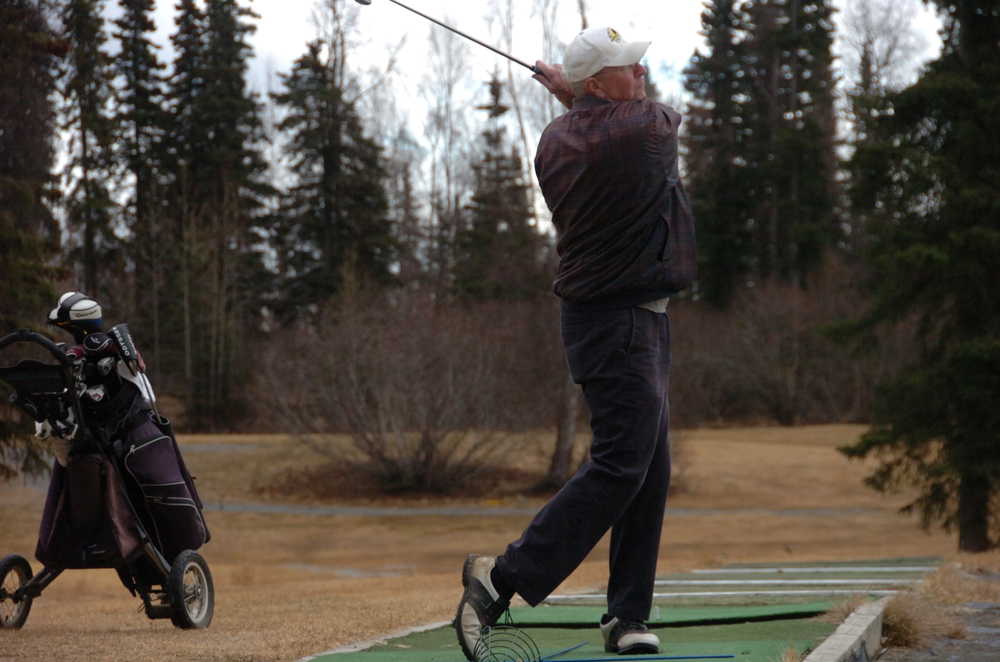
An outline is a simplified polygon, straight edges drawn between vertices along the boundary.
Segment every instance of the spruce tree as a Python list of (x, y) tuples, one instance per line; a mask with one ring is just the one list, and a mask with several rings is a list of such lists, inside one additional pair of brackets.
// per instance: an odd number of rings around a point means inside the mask
[(207, 149), (207, 135), (199, 118), (198, 113), (206, 82), (204, 78), (205, 42), (205, 15), (194, 0), (180, 0), (175, 7), (175, 18), (176, 30), (170, 38), (176, 53), (172, 65), (167, 94), (170, 123), (168, 127), (169, 167), (175, 180), (175, 195), (188, 195), (198, 179), (201, 151)]
[(725, 305), (740, 288), (774, 277), (806, 286), (810, 272), (820, 264), (821, 256), (838, 239), (836, 129), (832, 65), (833, 11), (830, 0), (711, 0), (701, 17), (707, 52), (696, 51), (685, 73), (685, 86), (693, 96), (684, 133), (694, 209), (701, 227), (699, 289), (703, 296), (716, 305)]
[(125, 204), (125, 224), (129, 231), (127, 253), (133, 269), (132, 300), (125, 311), (133, 329), (144, 341), (145, 357), (158, 377), (161, 373), (161, 343), (164, 335), (160, 317), (162, 300), (169, 297), (165, 283), (169, 264), (164, 248), (172, 243), (172, 232), (166, 221), (163, 190), (164, 140), (168, 127), (164, 93), (165, 68), (157, 56), (156, 47), (149, 35), (156, 28), (153, 19), (155, 0), (119, 0), (121, 15), (115, 22), (115, 35), (120, 45), (120, 53), (112, 65), (118, 79), (118, 102), (115, 120), (121, 137), (118, 143), (117, 159), (129, 177), (127, 189), (130, 193)]
[(872, 192), (867, 248), (872, 275), (867, 285), (876, 300), (854, 331), (863, 338), (871, 326), (915, 319), (921, 349), (909, 368), (881, 385), (871, 428), (858, 443), (842, 449), (849, 457), (877, 457), (879, 465), (866, 482), (881, 491), (916, 485), (921, 493), (905, 510), (919, 512), (925, 527), (937, 524), (958, 530), (958, 549), (973, 552), (988, 550), (998, 542), (994, 507), (1000, 491), (1000, 415), (996, 405), (1000, 387), (1000, 295), (995, 285), (1000, 263), (1000, 208), (996, 202), (1000, 179), (1000, 155), (996, 148), (1000, 124), (1000, 7), (988, 0), (936, 1), (946, 18), (944, 49), (915, 84), (886, 99), (891, 110), (878, 121), (875, 139), (858, 148), (887, 171)]
[(745, 151), (752, 137), (746, 129), (744, 106), (751, 95), (750, 78), (744, 73), (745, 47), (740, 38), (741, 23), (736, 0), (715, 0), (706, 3), (701, 19), (708, 53), (695, 52), (685, 72), (685, 87), (692, 96), (683, 132), (689, 187), (693, 209), (699, 225), (699, 291), (709, 301), (718, 306), (726, 305), (740, 284), (749, 279), (754, 264), (751, 231), (749, 172)]
[(759, 0), (743, 3), (743, 28), (746, 33), (743, 69), (750, 78), (750, 100), (741, 119), (750, 135), (746, 149), (739, 156), (747, 162), (747, 203), (750, 208), (754, 247), (754, 271), (762, 280), (774, 277), (805, 284), (810, 271), (818, 265), (824, 248), (833, 244), (837, 235), (836, 208), (836, 125), (832, 68), (833, 10), (829, 0)]
[(874, 208), (878, 191), (885, 186), (884, 178), (888, 172), (884, 152), (870, 148), (878, 144), (877, 134), (879, 116), (888, 110), (888, 90), (880, 86), (874, 75), (871, 53), (866, 51), (860, 56), (857, 85), (848, 94), (853, 124), (853, 152), (845, 165), (849, 177), (846, 189), (848, 207), (851, 213), (852, 229), (856, 230), (854, 241), (863, 240), (865, 230), (863, 220)]
[(59, 253), (59, 230), (50, 205), (56, 197), (52, 168), (54, 163), (55, 112), (52, 99), (55, 88), (56, 57), (65, 56), (66, 44), (54, 35), (44, 14), (32, 0), (11, 0), (0, 6), (0, 35), (5, 46), (0, 52), (0, 271), (4, 276), (4, 287), (0, 289), (0, 335), (15, 327), (37, 325), (39, 316), (51, 307), (54, 296), (52, 281), (58, 273), (52, 266)]
[(201, 162), (190, 170), (200, 172), (195, 201), (199, 208), (196, 244), (200, 251), (189, 274), (199, 279), (193, 283), (198, 289), (192, 298), (196, 315), (191, 328), (206, 344), (195, 344), (193, 418), (209, 424), (239, 415), (241, 388), (250, 376), (250, 367), (239, 360), (252, 336), (267, 287), (258, 240), (264, 201), (274, 192), (264, 179), (266, 168), (259, 149), (262, 139), (259, 101), (246, 87), (246, 74), (252, 51), (248, 38), (256, 29), (252, 22), (258, 16), (235, 0), (209, 0), (205, 5), (204, 57), (200, 71), (205, 86), (195, 106), (195, 118), (207, 135), (208, 144), (200, 153)]
[(170, 336), (182, 367), (181, 383), (191, 424), (213, 427), (239, 415), (241, 393), (236, 387), (248, 379), (250, 366), (238, 360), (254, 330), (269, 286), (264, 273), (259, 223), (264, 216), (262, 208), (273, 190), (263, 179), (266, 168), (258, 147), (262, 139), (258, 100), (246, 88), (245, 76), (252, 51), (249, 41), (254, 14), (234, 0), (208, 0), (203, 13), (193, 0), (180, 0), (176, 17), (177, 30), (172, 37), (177, 55), (166, 91), (170, 113), (169, 147), (164, 156), (169, 175), (166, 193), (175, 237), (176, 255), (170, 256), (173, 300), (163, 314), (178, 327)]
[(106, 48), (107, 36), (103, 15), (104, 3), (100, 0), (69, 0), (60, 12), (65, 34), (70, 46), (61, 92), (64, 99), (64, 130), (68, 136), (68, 161), (63, 174), (67, 187), (65, 202), (67, 225), (70, 231), (70, 257), (79, 274), (79, 282), (84, 290), (107, 301), (110, 293), (118, 291), (120, 284), (118, 277), (123, 265), (120, 243), (114, 232), (115, 205), (112, 199), (110, 184), (114, 178), (113, 146), (116, 139), (115, 126), (111, 116), (112, 91), (110, 61)]
[(341, 292), (345, 277), (383, 286), (393, 280), (389, 269), (397, 253), (389, 218), (385, 185), (386, 173), (379, 146), (365, 134), (361, 121), (343, 86), (343, 58), (341, 41), (322, 38), (309, 42), (306, 52), (296, 60), (290, 73), (281, 76), (285, 90), (272, 96), (287, 113), (278, 128), (290, 134), (287, 150), (295, 182), (282, 197), (279, 259), (282, 272), (282, 297), (278, 303), (283, 318), (289, 319)]
[(175, 6), (175, 31), (170, 37), (175, 55), (164, 83), (162, 140), (157, 147), (154, 162), (160, 176), (152, 181), (159, 186), (148, 228), (151, 233), (168, 236), (171, 240), (157, 244), (154, 268), (147, 272), (149, 277), (163, 275), (154, 285), (155, 291), (164, 293), (153, 310), (156, 319), (146, 321), (151, 325), (149, 335), (139, 339), (149, 343), (151, 366), (158, 388), (179, 395), (186, 404), (195, 399), (194, 365), (197, 358), (194, 322), (198, 312), (194, 301), (201, 272), (194, 270), (204, 252), (200, 240), (200, 220), (204, 214), (204, 201), (199, 184), (204, 178), (202, 152), (208, 148), (207, 134), (198, 116), (198, 108), (205, 84), (203, 72), (205, 17), (195, 0), (179, 0)]
[[(54, 192), (53, 169), (55, 121), (53, 105), (55, 58), (65, 55), (67, 45), (53, 34), (46, 16), (32, 0), (7, 0), (0, 4), (0, 125), (0, 272), (3, 276), (3, 285), (0, 289), (0, 336), (20, 327), (40, 327), (55, 298), (52, 282), (59, 275), (52, 265), (58, 254), (59, 233), (51, 208)], [(0, 417), (0, 481), (23, 471), (38, 471), (44, 467), (39, 447), (21, 441), (28, 421), (16, 424), (8, 413)], [(0, 409), (7, 407), (5, 387), (0, 387)]]
[(536, 228), (527, 190), (528, 185), (523, 181), (523, 166), (520, 155), (506, 135), (506, 129), (499, 120), (510, 108), (501, 102), (503, 85), (495, 75), (489, 83), (490, 103), (480, 107), (489, 114), (488, 126), (482, 133), (482, 150), (480, 159), (471, 166), (475, 176), (473, 194), (455, 239), (453, 287), (458, 298), (473, 301), (533, 299), (547, 292), (549, 281), (544, 266), (544, 241)]

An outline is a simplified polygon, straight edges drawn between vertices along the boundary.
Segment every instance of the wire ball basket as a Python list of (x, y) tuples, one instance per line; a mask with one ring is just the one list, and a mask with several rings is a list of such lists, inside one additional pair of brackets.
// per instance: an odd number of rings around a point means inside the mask
[(475, 659), (479, 662), (541, 662), (542, 656), (539, 648), (532, 638), (523, 631), (515, 627), (507, 625), (496, 625), (483, 629), (474, 651)]

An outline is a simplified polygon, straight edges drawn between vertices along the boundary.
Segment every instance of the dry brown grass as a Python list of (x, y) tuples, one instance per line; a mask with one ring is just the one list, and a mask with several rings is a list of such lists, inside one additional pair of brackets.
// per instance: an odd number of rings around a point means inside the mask
[(775, 662), (802, 662), (802, 657), (798, 650), (790, 648), (784, 651), (780, 657), (776, 658)]
[(983, 572), (1000, 573), (1000, 549), (995, 549), (986, 553), (974, 555), (964, 555), (958, 560), (975, 572)]
[[(865, 427), (848, 425), (702, 429), (674, 431), (676, 475), (683, 476), (684, 488), (672, 501), (679, 506), (706, 508), (886, 508), (887, 504), (902, 505), (906, 496), (888, 498), (863, 487), (860, 482), (868, 467), (862, 462), (847, 462), (835, 447), (854, 441)], [(325, 474), (320, 471), (330, 460), (289, 435), (184, 435), (179, 438), (181, 446), (212, 447), (221, 450), (196, 454), (199, 489), (209, 498), (224, 501), (269, 499), (298, 502), (318, 500), (364, 502), (386, 502), (362, 476), (344, 474), (343, 468), (332, 467), (333, 473)], [(496, 468), (497, 475), (482, 481), (474, 498), (507, 501), (530, 495), (531, 487), (541, 478), (554, 442), (551, 432), (538, 432), (521, 441), (509, 464)], [(583, 431), (577, 437), (575, 458), (582, 459), (590, 437)], [(421, 495), (419, 499), (436, 502), (463, 501), (455, 496)], [(333, 436), (331, 442), (348, 446), (347, 436)], [(414, 496), (402, 495), (402, 501), (411, 502)], [(291, 489), (298, 483), (302, 490)]]
[(838, 624), (843, 622), (857, 609), (871, 600), (868, 596), (859, 593), (837, 602), (833, 608), (818, 618), (820, 621)]
[(959, 620), (943, 605), (918, 592), (905, 592), (898, 594), (889, 601), (883, 614), (883, 641), (887, 647), (918, 648), (923, 646), (932, 639), (942, 637), (960, 639), (965, 637), (965, 629)]
[(919, 648), (936, 638), (962, 639), (966, 636), (965, 628), (958, 617), (958, 612), (963, 604), (970, 602), (1000, 602), (1000, 581), (982, 581), (981, 575), (996, 572), (1000, 554), (994, 552), (983, 556), (954, 555), (951, 561), (926, 577), (914, 591), (899, 594), (890, 601), (884, 613), (884, 630), (887, 646), (906, 648)]
[[(955, 606), (970, 602), (1000, 602), (1000, 582), (979, 582), (976, 571), (970, 572), (959, 559), (972, 556), (970, 555), (955, 556), (956, 561), (943, 566), (935, 572), (927, 576), (918, 589), (925, 598), (938, 604), (946, 606)], [(976, 563), (978, 559), (970, 558), (967, 560)]]
[[(203, 551), (215, 577), (218, 600), (215, 621), (207, 631), (181, 632), (165, 621), (148, 622), (110, 571), (72, 571), (59, 578), (36, 603), (23, 631), (0, 631), (0, 660), (88, 659), (111, 662), (155, 659), (154, 651), (168, 651), (174, 659), (235, 662), (290, 660), (409, 626), (450, 619), (460, 594), (459, 570), (466, 552), (498, 552), (521, 532), (531, 516), (480, 517), (358, 517), (261, 514), (211, 511), (206, 513), (215, 538)], [(834, 448), (853, 440), (862, 428), (855, 426), (685, 430), (684, 468), (687, 490), (670, 500), (673, 508), (712, 509), (695, 515), (667, 514), (659, 570), (668, 572), (735, 562), (784, 562), (931, 555), (949, 556), (956, 543), (951, 535), (921, 532), (914, 520), (895, 514), (908, 495), (885, 498), (861, 486), (866, 466), (845, 461)], [(213, 504), (247, 501), (302, 500), (292, 496), (269, 496), (263, 488), (287, 470), (321, 461), (285, 436), (240, 435), (223, 437), (183, 436), (180, 441), (206, 501)], [(31, 557), (44, 493), (37, 488), (0, 485), (0, 555), (15, 552)], [(544, 498), (507, 490), (476, 499), (363, 499), (359, 502), (428, 504), (446, 502), (538, 507)], [(586, 589), (606, 581), (607, 541), (603, 541), (560, 590)], [(538, 434), (535, 450), (520, 456), (514, 470), (545, 457), (552, 439)], [(786, 515), (776, 511), (791, 508), (844, 509), (821, 516)], [(359, 503), (331, 496), (326, 503)]]

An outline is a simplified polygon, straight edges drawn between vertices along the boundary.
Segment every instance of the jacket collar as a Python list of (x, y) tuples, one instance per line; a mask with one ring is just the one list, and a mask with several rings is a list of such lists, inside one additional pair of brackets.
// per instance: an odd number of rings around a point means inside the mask
[(574, 98), (572, 110), (585, 110), (612, 103), (610, 100), (603, 99), (599, 97), (591, 95), (585, 95), (583, 96)]

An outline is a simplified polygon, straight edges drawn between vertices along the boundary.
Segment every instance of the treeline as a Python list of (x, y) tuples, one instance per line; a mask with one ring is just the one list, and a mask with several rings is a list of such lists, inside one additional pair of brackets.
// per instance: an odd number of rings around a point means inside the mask
[[(6, 67), (39, 80), (18, 90), (34, 96), (33, 131), (5, 134), (5, 153), (33, 155), (30, 170), (10, 162), (6, 179), (29, 193), (6, 206), (11, 220), (30, 241), (48, 242), (45, 254), (10, 250), (23, 257), (7, 270), (20, 296), (4, 306), (7, 324), (36, 322), (56, 283), (94, 293), (115, 318), (128, 320), (142, 342), (160, 390), (181, 400), (184, 425), (203, 430), (238, 427), (268, 408), (251, 357), (302, 325), (314, 325), (326, 309), (346, 297), (422, 301), (429, 312), (504, 302), (535, 302), (547, 320), (554, 306), (547, 292), (554, 259), (551, 232), (539, 216), (527, 159), (531, 138), (556, 109), (538, 100), (540, 85), (527, 90), (496, 74), (487, 87), (486, 100), (471, 114), (459, 91), (466, 82), (464, 43), (431, 31), (432, 70), (422, 89), (429, 106), (425, 137), (410, 137), (403, 122), (364, 109), (396, 102), (349, 65), (358, 8), (332, 0), (317, 5), (317, 33), (267, 99), (251, 93), (246, 82), (255, 14), (237, 0), (181, 0), (176, 4), (172, 62), (163, 62), (152, 40), (152, 1), (118, 0), (116, 20), (107, 23), (108, 0), (8, 0), (6, 22), (20, 37), (5, 57)], [(696, 52), (684, 76), (691, 99), (684, 133), (688, 182), (700, 223), (702, 278), (690, 298), (725, 310), (741, 292), (772, 281), (806, 287), (827, 254), (842, 253), (842, 223), (832, 49), (834, 29), (829, 2), (707, 2), (703, 21), (707, 53)], [(57, 131), (67, 139), (62, 171), (53, 173), (53, 139)], [(772, 414), (745, 403), (726, 410), (764, 419)], [(793, 407), (783, 422), (816, 417)], [(714, 415), (700, 410), (680, 415), (696, 423)], [(14, 123), (27, 106), (20, 104), (7, 117)]]
[[(115, 319), (127, 319), (139, 335), (160, 389), (183, 400), (186, 425), (203, 429), (229, 428), (252, 416), (253, 350), (296, 324), (309, 324), (326, 303), (351, 287), (432, 292), (435, 307), (455, 302), (536, 299), (546, 291), (549, 241), (535, 219), (521, 157), (503, 126), (502, 84), (493, 81), (484, 125), (460, 162), (449, 156), (442, 182), (418, 191), (419, 160), (405, 151), (423, 149), (408, 135), (375, 136), (359, 115), (359, 78), (346, 66), (355, 10), (332, 0), (318, 6), (320, 34), (306, 45), (290, 71), (279, 74), (281, 90), (263, 100), (246, 85), (255, 16), (246, 4), (230, 0), (177, 2), (173, 62), (163, 63), (151, 38), (153, 1), (121, 0), (117, 20), (107, 23), (105, 0), (69, 0), (57, 3), (4, 0), (4, 28), (17, 38), (5, 40), (4, 83), (34, 106), (10, 94), (3, 135), (5, 200), (4, 269), (11, 293), (2, 305), (4, 326), (35, 324), (58, 283), (94, 294)], [(53, 173), (56, 133), (66, 137), (64, 168)], [(454, 141), (448, 117), (434, 117), (440, 136)], [(266, 128), (265, 109), (280, 117)], [(443, 53), (457, 67), (458, 53)]]
[[(422, 137), (412, 136), (387, 79), (351, 66), (357, 6), (332, 0), (317, 5), (317, 34), (265, 99), (251, 92), (246, 82), (255, 14), (239, 0), (177, 0), (171, 63), (152, 44), (152, 0), (117, 0), (116, 21), (105, 21), (108, 0), (0, 0), (0, 217), (0, 326), (38, 325), (59, 289), (82, 289), (106, 303), (109, 318), (128, 321), (144, 349), (159, 392), (185, 429), (351, 429), (380, 464), (388, 483), (418, 485), (499, 446), (470, 432), (558, 425), (561, 440), (553, 459), (554, 483), (572, 469), (565, 446), (580, 408), (559, 350), (556, 305), (549, 292), (554, 242), (537, 200), (526, 157), (540, 128), (558, 111), (536, 84), (496, 72), (470, 112), (465, 43), (431, 30), (428, 75), (419, 88), (428, 113)], [(944, 21), (942, 53), (908, 86), (900, 83), (909, 26), (905, 0), (861, 0), (848, 4), (845, 69), (834, 72), (835, 13), (831, 0), (707, 0), (702, 17), (703, 44), (683, 71), (688, 100), (682, 134), (686, 176), (699, 227), (700, 277), (696, 287), (671, 305), (677, 330), (673, 411), (677, 423), (873, 420), (873, 431), (853, 455), (888, 447), (908, 451), (871, 479), (882, 489), (919, 475), (927, 497), (915, 505), (930, 519), (983, 522), (999, 483), (994, 398), (1000, 391), (1000, 297), (994, 284), (1000, 252), (998, 85), (1000, 9), (986, 0), (934, 0)], [(537, 0), (547, 51), (555, 54), (557, 0)], [(492, 4), (501, 43), (513, 41), (512, 1)], [(385, 449), (406, 446), (410, 460), (402, 467)], [(572, 3), (586, 26), (586, 3)], [(66, 137), (57, 160), (56, 134)]]
[[(860, 372), (853, 385), (849, 377), (859, 364), (838, 360), (834, 370), (773, 370), (757, 380), (762, 393), (779, 392), (777, 420), (801, 410), (803, 377), (858, 394), (875, 385), (859, 412), (872, 426), (859, 442), (841, 449), (848, 457), (876, 457), (880, 461), (867, 484), (884, 492), (915, 484), (921, 493), (905, 510), (919, 513), (924, 524), (958, 528), (960, 550), (982, 551), (993, 546), (1000, 526), (1000, 409), (1000, 291), (992, 275), (1000, 265), (1000, 120), (995, 112), (1000, 96), (1000, 6), (990, 0), (934, 0), (944, 22), (942, 51), (909, 87), (900, 85), (891, 65), (904, 54), (905, 30), (899, 19), (900, 2), (850, 4), (845, 39), (854, 49), (843, 104), (851, 129), (845, 145), (837, 131), (830, 49), (830, 3), (806, 0), (707, 2), (702, 21), (709, 49), (696, 54), (685, 74), (693, 98), (688, 139), (693, 195), (702, 234), (702, 292), (718, 305), (743, 299), (748, 283), (786, 282), (801, 285), (806, 296), (829, 296), (830, 290), (817, 289), (816, 266), (837, 255), (850, 270), (828, 273), (852, 293), (838, 323), (825, 323), (827, 337), (839, 339), (871, 365), (890, 359), (887, 372)], [(824, 348), (773, 327), (754, 344), (764, 358), (777, 343), (786, 366), (815, 362)], [(776, 306), (794, 328), (816, 308), (807, 304)], [(903, 338), (884, 335), (908, 328)], [(736, 323), (754, 319), (752, 310)], [(768, 310), (767, 296), (758, 305)]]

